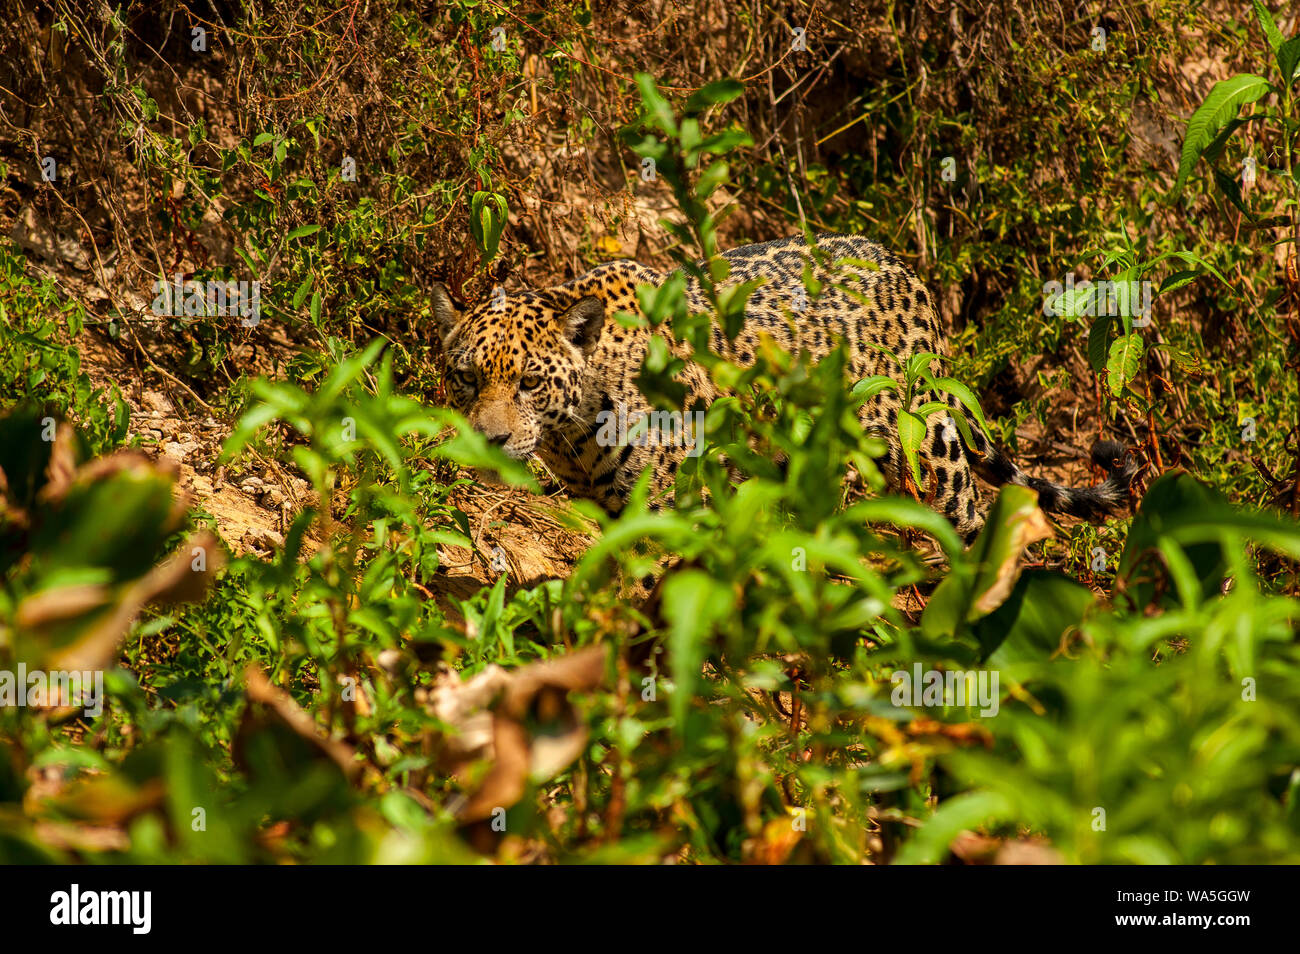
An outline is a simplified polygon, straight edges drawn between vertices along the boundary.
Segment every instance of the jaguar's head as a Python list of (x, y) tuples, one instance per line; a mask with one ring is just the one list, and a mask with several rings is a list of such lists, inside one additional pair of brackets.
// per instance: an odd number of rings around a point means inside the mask
[(524, 291), (509, 295), (500, 290), (480, 305), (460, 307), (442, 285), (433, 288), (432, 310), (446, 357), (446, 391), (450, 405), (465, 415), (472, 426), (516, 460), (530, 457), (549, 432), (573, 421), (582, 401), (582, 390), (587, 364), (599, 340), (607, 312), (602, 298), (566, 296), (560, 291)]

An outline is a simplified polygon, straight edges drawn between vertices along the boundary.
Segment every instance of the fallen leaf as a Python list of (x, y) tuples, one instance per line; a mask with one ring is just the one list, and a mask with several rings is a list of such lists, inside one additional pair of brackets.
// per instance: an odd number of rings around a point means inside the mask
[[(522, 798), (530, 778), (538, 782), (556, 775), (580, 756), (589, 735), (568, 697), (569, 692), (591, 690), (600, 684), (605, 672), (606, 648), (599, 645), (558, 658), (530, 664), (512, 673), (493, 667), (466, 683), (444, 681), (431, 693), (433, 710), (455, 730), (444, 753), (454, 753), (452, 771), (461, 773), (473, 756), (492, 759), (486, 776), (458, 813), (463, 822), (474, 822), (491, 817), (495, 810), (507, 808)], [(486, 714), (492, 731), (490, 753), (484, 743)]]

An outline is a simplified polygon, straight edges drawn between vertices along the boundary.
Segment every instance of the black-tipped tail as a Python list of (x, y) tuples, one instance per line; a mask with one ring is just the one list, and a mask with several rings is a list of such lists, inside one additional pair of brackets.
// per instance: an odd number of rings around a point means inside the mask
[(1130, 485), (1139, 467), (1137, 460), (1119, 443), (1112, 441), (1099, 441), (1092, 450), (1092, 460), (1108, 474), (1101, 484), (1091, 487), (1070, 487), (1026, 474), (971, 421), (976, 450), (967, 452), (972, 466), (986, 479), (997, 485), (1013, 483), (1036, 490), (1040, 507), (1044, 512), (1066, 514), (1089, 520), (1097, 520), (1120, 510), (1128, 500)]

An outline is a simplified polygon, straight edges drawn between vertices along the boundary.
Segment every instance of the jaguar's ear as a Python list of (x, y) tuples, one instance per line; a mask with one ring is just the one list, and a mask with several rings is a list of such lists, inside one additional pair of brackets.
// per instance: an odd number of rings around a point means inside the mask
[(462, 311), (455, 303), (444, 285), (434, 282), (431, 287), (430, 291), (435, 328), (441, 340), (446, 341), (460, 322), (462, 315)]
[(594, 296), (588, 296), (579, 300), (563, 313), (561, 320), (567, 338), (587, 354), (591, 353), (598, 342), (605, 319), (605, 305), (603, 300)]

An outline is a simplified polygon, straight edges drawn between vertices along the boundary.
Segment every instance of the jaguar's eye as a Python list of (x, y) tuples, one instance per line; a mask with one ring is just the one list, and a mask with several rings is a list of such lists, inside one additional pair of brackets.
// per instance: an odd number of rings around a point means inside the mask
[(534, 373), (525, 374), (521, 379), (520, 385), (523, 390), (533, 390), (539, 387), (542, 383), (542, 379), (541, 375)]
[(458, 382), (466, 387), (474, 387), (477, 383), (477, 377), (473, 370), (467, 369), (460, 369), (455, 372), (455, 377)]

